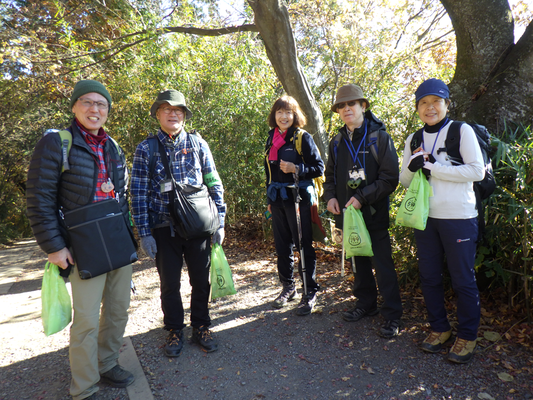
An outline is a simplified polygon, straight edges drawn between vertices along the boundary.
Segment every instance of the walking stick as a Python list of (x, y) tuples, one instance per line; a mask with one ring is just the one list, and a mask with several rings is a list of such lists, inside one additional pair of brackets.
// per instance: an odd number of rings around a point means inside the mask
[(295, 165), (295, 173), (293, 174), (295, 183), (295, 209), (297, 225), (298, 229), (299, 241), (299, 247), (301, 268), (303, 283), (304, 291), (304, 295), (307, 295), (307, 287), (306, 272), (305, 263), (304, 250), (302, 244), (302, 229), (300, 211), (300, 204), (301, 198), (299, 194), (299, 166)]

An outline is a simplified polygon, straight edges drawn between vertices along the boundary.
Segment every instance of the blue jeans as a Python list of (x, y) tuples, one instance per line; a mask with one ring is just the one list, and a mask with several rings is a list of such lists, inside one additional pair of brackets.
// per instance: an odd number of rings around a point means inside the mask
[(421, 284), (428, 314), (429, 322), (433, 331), (444, 332), (451, 329), (445, 308), (443, 278), (444, 257), (452, 280), (452, 286), (457, 296), (457, 317), (458, 321), (457, 334), (459, 338), (471, 341), (476, 339), (480, 318), (480, 308), (479, 293), (476, 281), (474, 268), (478, 230), (477, 218), (461, 220), (457, 219), (440, 219), (428, 218), (426, 229), (423, 231), (415, 229)]

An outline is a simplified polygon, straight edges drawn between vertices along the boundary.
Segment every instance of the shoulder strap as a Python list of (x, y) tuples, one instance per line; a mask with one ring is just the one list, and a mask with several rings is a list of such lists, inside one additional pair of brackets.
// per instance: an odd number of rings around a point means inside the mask
[(379, 163), (378, 154), (378, 135), (379, 131), (374, 131), (370, 133), (368, 140), (368, 144), (370, 147), (371, 152), (375, 160)]
[(70, 131), (66, 130), (61, 130), (57, 133), (59, 133), (61, 143), (62, 153), (62, 167), (61, 172), (63, 172), (70, 169), (68, 158), (69, 154), (72, 144), (72, 135)]
[(294, 133), (294, 145), (296, 150), (299, 155), (303, 158), (302, 150), (303, 132), (301, 129), (297, 128)]
[(151, 180), (155, 166), (156, 155), (159, 155), (158, 138), (156, 135), (152, 135), (147, 137), (147, 139), (149, 146), (149, 176)]
[(190, 132), (188, 132), (188, 137), (190, 138), (192, 146), (193, 146), (194, 150), (200, 152), (200, 144), (199, 139), (200, 135), (194, 130)]
[(410, 144), (411, 152), (412, 153), (417, 149), (422, 146), (423, 140), (423, 128), (421, 128), (413, 134)]
[(447, 136), (445, 140), (446, 153), (450, 159), (456, 163), (461, 164), (465, 164), (460, 153), (460, 143), (461, 137), (460, 132), (463, 121), (453, 121), (448, 129)]

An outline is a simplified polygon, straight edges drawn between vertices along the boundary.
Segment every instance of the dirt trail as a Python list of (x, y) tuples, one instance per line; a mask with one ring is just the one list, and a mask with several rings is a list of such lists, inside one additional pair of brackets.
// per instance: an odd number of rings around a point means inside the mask
[[(341, 279), (338, 269), (338, 260), (334, 255), (318, 266), (317, 276), (322, 287), (316, 309), (309, 317), (297, 317), (294, 312), (298, 299), (282, 310), (273, 310), (269, 304), (279, 291), (275, 263), (275, 255), (269, 247), (251, 245), (235, 232), (230, 232), (224, 248), (233, 271), (237, 294), (216, 301), (211, 305), (212, 327), (219, 344), (219, 351), (207, 355), (188, 340), (180, 357), (176, 359), (165, 358), (161, 347), (167, 334), (162, 329), (158, 278), (153, 261), (144, 258), (134, 266), (134, 281), (138, 292), (132, 299), (127, 331), (156, 399), (378, 399), (533, 399), (533, 355), (522, 346), (516, 347), (504, 340), (495, 346), (484, 340), (473, 362), (465, 366), (453, 365), (446, 361), (446, 352), (431, 355), (420, 352), (416, 346), (426, 336), (427, 328), (420, 314), (421, 300), (403, 292), (405, 329), (393, 340), (382, 339), (375, 334), (383, 322), (380, 316), (365, 318), (357, 323), (345, 323), (339, 313), (351, 305), (349, 274)], [(68, 329), (46, 339), (42, 331), (40, 316), (40, 288), (45, 256), (36, 246), (27, 244), (0, 250), (0, 271), (20, 263), (20, 272), (6, 294), (0, 295), (0, 399), (69, 399)], [(102, 399), (129, 399), (125, 389), (113, 389), (101, 384)], [(190, 291), (188, 276), (184, 270), (182, 284), (187, 317)], [(504, 372), (514, 377), (512, 382), (505, 382), (497, 376)], [(191, 328), (187, 326), (184, 337), (190, 337)], [(0, 272), (1, 286), (6, 274)]]

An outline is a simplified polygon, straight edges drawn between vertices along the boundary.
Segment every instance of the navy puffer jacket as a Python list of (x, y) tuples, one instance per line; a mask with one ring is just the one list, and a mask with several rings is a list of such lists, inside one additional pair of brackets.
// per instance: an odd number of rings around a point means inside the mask
[[(97, 184), (98, 170), (97, 156), (86, 142), (74, 121), (68, 129), (72, 134), (72, 145), (68, 158), (70, 169), (61, 173), (63, 163), (60, 137), (58, 133), (52, 133), (45, 136), (37, 143), (30, 164), (28, 174), (26, 195), (27, 201), (27, 213), (33, 233), (41, 249), (48, 254), (58, 251), (68, 246), (67, 236), (59, 215), (60, 206), (65, 212), (93, 202)], [(128, 177), (124, 151), (118, 150), (112, 140), (107, 140), (104, 147), (106, 164), (110, 178), (114, 183), (114, 172), (113, 163), (117, 166), (120, 207), (125, 218), (129, 224), (129, 210), (126, 195)]]

